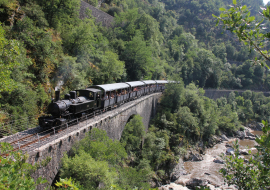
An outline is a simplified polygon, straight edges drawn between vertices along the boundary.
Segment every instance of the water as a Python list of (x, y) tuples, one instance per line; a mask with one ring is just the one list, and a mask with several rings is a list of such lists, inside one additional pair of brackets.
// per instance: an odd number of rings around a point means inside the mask
[[(219, 170), (225, 165), (213, 162), (214, 159), (218, 159), (222, 153), (225, 153), (227, 148), (225, 143), (232, 144), (235, 139), (230, 139), (229, 142), (226, 141), (216, 145), (212, 148), (207, 149), (206, 153), (203, 156), (204, 160), (198, 162), (194, 162), (188, 161), (184, 163), (185, 170), (191, 174), (185, 175), (187, 176), (182, 178), (189, 178), (187, 179), (197, 178), (206, 179), (212, 182), (212, 184), (220, 185), (223, 183), (223, 179), (221, 173), (220, 175)], [(249, 151), (250, 149), (252, 153), (256, 153), (256, 148), (253, 147), (257, 144), (254, 140), (243, 139), (245, 140), (238, 140), (240, 147), (240, 149), (247, 149), (246, 145), (247, 146)], [(253, 131), (251, 132), (255, 135), (261, 135), (263, 131)]]

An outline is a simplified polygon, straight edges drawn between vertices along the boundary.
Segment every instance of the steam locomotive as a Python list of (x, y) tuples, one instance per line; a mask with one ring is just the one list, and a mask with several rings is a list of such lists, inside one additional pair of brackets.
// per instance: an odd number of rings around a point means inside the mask
[(49, 104), (48, 109), (48, 113), (51, 116), (43, 116), (39, 118), (39, 124), (41, 128), (50, 128), (62, 125), (78, 119), (85, 115), (99, 111), (105, 111), (113, 108), (123, 104), (126, 102), (134, 100), (134, 99), (151, 93), (164, 91), (165, 85), (169, 81), (163, 80), (147, 80), (143, 81), (137, 81), (121, 83), (98, 85), (91, 86), (85, 89), (78, 90), (74, 91), (70, 91), (69, 94), (66, 94), (63, 100), (60, 100), (60, 91), (55, 91), (55, 99)]

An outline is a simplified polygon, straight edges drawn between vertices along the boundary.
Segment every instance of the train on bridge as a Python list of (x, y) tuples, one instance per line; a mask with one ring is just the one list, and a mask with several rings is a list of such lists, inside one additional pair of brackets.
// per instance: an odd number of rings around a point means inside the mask
[(58, 126), (63, 125), (72, 121), (78, 121), (78, 119), (95, 112), (104, 112), (111, 109), (115, 108), (125, 103), (146, 95), (157, 92), (163, 92), (168, 81), (164, 80), (147, 80), (143, 81), (138, 81), (119, 83), (110, 84), (98, 85), (91, 86), (85, 89), (72, 91), (65, 95), (64, 99), (60, 101), (60, 91), (55, 91), (55, 99), (49, 104), (48, 109), (48, 113), (51, 116), (43, 116), (39, 118), (39, 124), (41, 128), (50, 128)]

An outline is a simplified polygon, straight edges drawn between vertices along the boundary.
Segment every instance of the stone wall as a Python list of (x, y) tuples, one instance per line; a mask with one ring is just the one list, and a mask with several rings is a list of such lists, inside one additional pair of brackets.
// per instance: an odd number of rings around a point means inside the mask
[[(155, 114), (158, 101), (161, 96), (161, 93), (157, 93), (148, 95), (127, 103), (111, 111), (106, 112), (91, 119), (82, 122), (75, 126), (71, 126), (75, 128), (69, 133), (64, 132), (57, 134), (56, 139), (40, 147), (29, 153), (29, 163), (34, 164), (40, 162), (50, 156), (51, 161), (45, 166), (38, 169), (32, 176), (36, 179), (41, 176), (41, 177), (46, 178), (50, 185), (52, 183), (59, 170), (61, 166), (61, 159), (65, 153), (69, 151), (74, 143), (84, 138), (86, 133), (93, 128), (97, 128), (106, 130), (108, 135), (110, 138), (120, 140), (122, 133), (127, 122), (132, 115), (138, 114), (143, 117), (143, 122), (147, 131), (149, 124), (150, 120)], [(40, 185), (37, 189), (44, 189), (46, 185)]]
[[(209, 89), (205, 89), (204, 88), (205, 92), (204, 96), (208, 97), (208, 98), (216, 100), (217, 99), (221, 97), (225, 97), (227, 98), (231, 92), (235, 92), (236, 91), (242, 96), (242, 93), (246, 91), (246, 90), (223, 90)], [(264, 96), (268, 97), (270, 96), (270, 92), (263, 92), (264, 94)], [(262, 92), (260, 91), (253, 91), (256, 92)]]
[(79, 14), (79, 18), (82, 19), (87, 18), (86, 10), (88, 9), (92, 11), (92, 16), (96, 18), (96, 22), (99, 23), (101, 22), (103, 26), (107, 27), (111, 27), (114, 20), (114, 17), (102, 11), (87, 3), (83, 1), (81, 1), (80, 11)]

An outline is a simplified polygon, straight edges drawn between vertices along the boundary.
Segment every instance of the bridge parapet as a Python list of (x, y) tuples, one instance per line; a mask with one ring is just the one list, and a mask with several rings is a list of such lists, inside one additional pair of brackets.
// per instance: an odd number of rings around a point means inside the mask
[[(205, 92), (204, 96), (208, 97), (208, 98), (216, 100), (217, 99), (222, 97), (226, 97), (227, 98), (231, 92), (234, 92), (237, 91), (241, 97), (244, 91), (245, 92), (247, 90), (226, 90), (210, 89), (205, 89), (204, 88)], [(264, 96), (268, 97), (270, 96), (270, 92), (264, 92), (263, 91)], [(251, 91), (258, 92), (262, 92), (262, 91), (253, 90)]]

